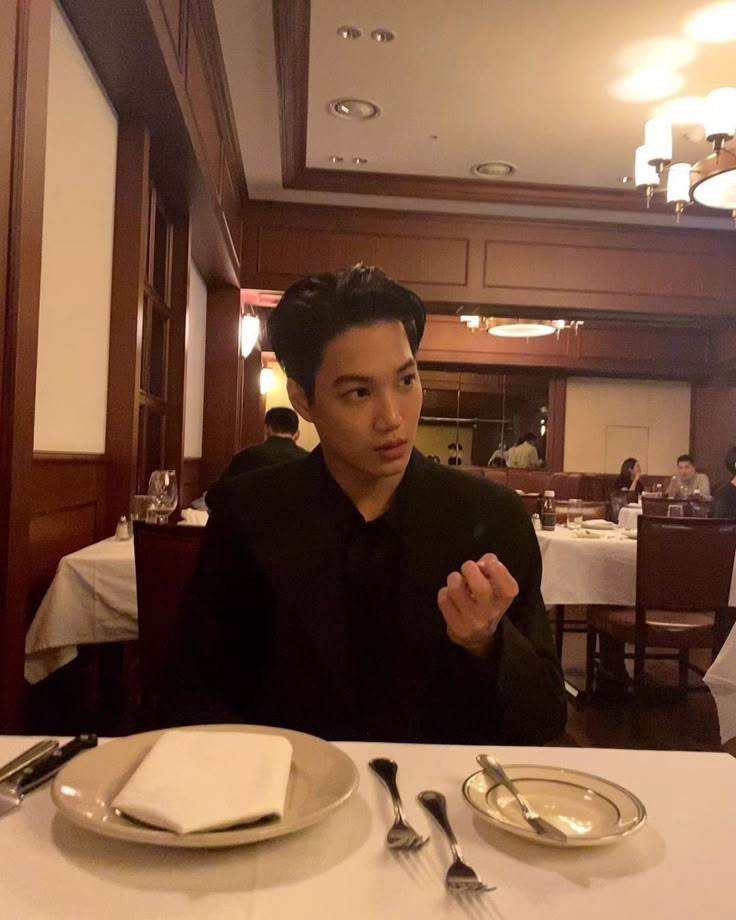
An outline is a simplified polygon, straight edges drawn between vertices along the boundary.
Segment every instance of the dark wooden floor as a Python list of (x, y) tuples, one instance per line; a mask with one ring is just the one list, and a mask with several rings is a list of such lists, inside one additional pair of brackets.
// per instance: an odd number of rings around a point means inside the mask
[[(685, 700), (675, 694), (655, 693), (641, 704), (635, 705), (630, 693), (622, 697), (608, 696), (595, 696), (590, 701), (582, 695), (570, 699), (565, 741), (576, 746), (703, 751), (721, 751), (716, 707), (711, 695), (699, 677), (691, 673), (691, 691)], [(584, 689), (585, 657), (585, 638), (583, 634), (570, 633), (565, 635), (562, 660), (567, 679), (571, 685)], [(659, 661), (647, 664), (647, 670), (658, 688), (677, 688), (677, 662)], [(711, 663), (709, 653), (697, 653), (692, 659), (703, 669)]]

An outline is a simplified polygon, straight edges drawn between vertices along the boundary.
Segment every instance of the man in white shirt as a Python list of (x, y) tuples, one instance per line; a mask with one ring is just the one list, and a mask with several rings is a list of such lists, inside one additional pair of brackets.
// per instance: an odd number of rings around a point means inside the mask
[(521, 437), (513, 447), (509, 451), (507, 461), (507, 465), (512, 468), (535, 469), (541, 465), (535, 444), (536, 436), (531, 432)]
[(707, 474), (697, 472), (692, 455), (684, 454), (677, 457), (677, 473), (672, 478), (666, 489), (666, 495), (670, 498), (688, 498), (697, 492), (706, 497), (711, 497), (710, 483)]

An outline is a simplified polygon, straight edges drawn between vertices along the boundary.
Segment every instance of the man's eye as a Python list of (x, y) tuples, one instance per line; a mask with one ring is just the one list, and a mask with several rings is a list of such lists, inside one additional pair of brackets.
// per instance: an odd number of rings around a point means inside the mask
[(370, 391), (365, 387), (358, 387), (351, 390), (344, 394), (344, 398), (352, 399), (355, 400), (364, 399), (370, 395)]
[(416, 378), (416, 374), (412, 373), (413, 374), (404, 375), (401, 379), (402, 385), (406, 387), (410, 387), (413, 383)]

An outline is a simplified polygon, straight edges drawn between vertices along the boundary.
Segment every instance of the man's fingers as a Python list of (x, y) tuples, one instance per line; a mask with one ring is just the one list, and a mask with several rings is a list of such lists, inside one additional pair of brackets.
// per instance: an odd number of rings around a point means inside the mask
[(478, 566), (489, 582), (495, 596), (505, 599), (513, 599), (519, 594), (518, 584), (506, 567), (492, 554), (486, 554), (479, 561)]
[(491, 585), (488, 577), (484, 573), (477, 563), (470, 561), (466, 561), (461, 568), (461, 573), (472, 596), (476, 601), (481, 601), (490, 597), (492, 592)]

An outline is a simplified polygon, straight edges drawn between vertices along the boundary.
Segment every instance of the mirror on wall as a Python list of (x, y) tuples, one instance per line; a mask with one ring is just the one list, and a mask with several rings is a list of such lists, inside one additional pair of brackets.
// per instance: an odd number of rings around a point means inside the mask
[(508, 449), (524, 434), (532, 431), (537, 437), (537, 446), (541, 458), (545, 457), (548, 415), (549, 375), (526, 372), (507, 372), (489, 368), (487, 372), (455, 370), (435, 365), (420, 365), (424, 399), (416, 445), (422, 453), (447, 465), (487, 466), (496, 452)]

